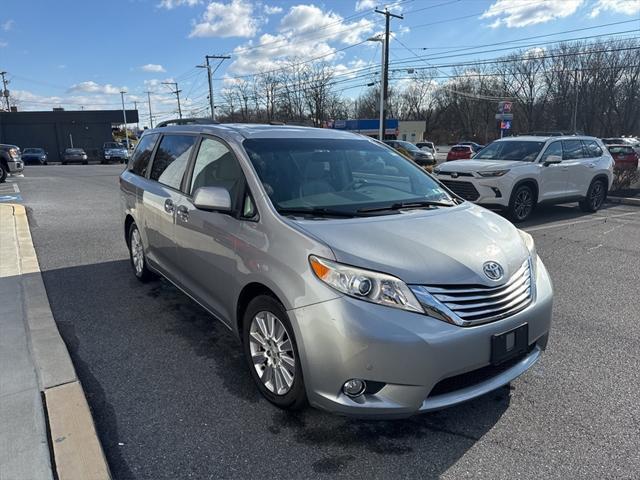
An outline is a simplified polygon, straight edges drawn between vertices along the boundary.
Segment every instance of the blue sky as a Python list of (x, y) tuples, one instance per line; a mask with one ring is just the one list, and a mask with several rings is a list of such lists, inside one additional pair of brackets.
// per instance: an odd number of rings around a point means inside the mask
[[(206, 70), (194, 68), (208, 54), (230, 54), (232, 58), (224, 62), (214, 75), (216, 92), (237, 78), (249, 78), (255, 72), (278, 68), (286, 56), (303, 61), (320, 57), (334, 65), (345, 80), (345, 95), (357, 96), (362, 87), (363, 78), (348, 83), (351, 72), (380, 63), (380, 44), (364, 40), (382, 31), (384, 19), (372, 10), (382, 2), (371, 0), (282, 1), (274, 0), (125, 0), (97, 1), (2, 0), (0, 15), (0, 70), (7, 71), (11, 89), (22, 110), (48, 110), (57, 105), (70, 109), (89, 108), (119, 108), (120, 89), (126, 89), (128, 106), (134, 101), (147, 102), (146, 90), (152, 91), (152, 104), (159, 117), (174, 117), (175, 99), (161, 81), (178, 81), (185, 109), (196, 112), (206, 106)], [(436, 57), (428, 62), (437, 64), (494, 58), (508, 52), (504, 51), (480, 53), (484, 50), (540, 43), (543, 48), (549, 41), (630, 31), (615, 37), (640, 36), (640, 0), (397, 0), (389, 9), (404, 14), (404, 20), (392, 20), (391, 62), (403, 59), (414, 59), (414, 66), (425, 66), (427, 61), (415, 59), (415, 54)], [(505, 45), (465, 50), (465, 56), (451, 57), (450, 50), (557, 33), (566, 33)], [(628, 22), (599, 28), (590, 28), (614, 22)], [(378, 75), (371, 66), (371, 81)], [(580, 33), (568, 31), (589, 27)], [(146, 113), (146, 103), (138, 107)]]

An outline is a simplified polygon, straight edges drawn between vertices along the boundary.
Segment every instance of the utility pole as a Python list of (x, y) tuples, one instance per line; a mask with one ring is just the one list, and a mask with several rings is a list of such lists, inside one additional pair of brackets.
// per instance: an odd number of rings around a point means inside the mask
[(7, 73), (6, 71), (2, 71), (1, 73), (0, 71), (0, 76), (2, 76), (3, 87), (2, 96), (4, 96), (6, 103), (7, 112), (11, 112), (10, 111), (9, 92), (7, 88), (8, 83), (5, 77)]
[(578, 69), (575, 69), (574, 74), (574, 84), (575, 96), (574, 100), (573, 121), (573, 133), (575, 134), (577, 131), (577, 121), (578, 99)]
[(148, 102), (149, 116), (150, 128), (153, 128), (153, 122), (151, 106), (151, 102), (150, 91), (147, 91), (148, 98)]
[(178, 83), (176, 82), (160, 82), (165, 85), (170, 85), (174, 87), (176, 89), (171, 91), (171, 93), (176, 95), (177, 99), (178, 109), (179, 118), (182, 119), (182, 114), (181, 110), (180, 97), (181, 90), (178, 89)]
[(120, 91), (122, 102), (122, 107), (124, 123), (125, 135), (127, 151), (129, 151), (129, 140), (127, 126), (126, 112), (125, 108), (124, 95), (126, 93), (124, 90)]
[[(213, 74), (220, 66), (225, 59), (230, 59), (230, 56), (216, 55), (205, 55), (205, 65), (197, 65), (198, 68), (206, 68), (207, 70), (209, 93), (209, 100), (210, 104), (211, 116), (212, 121), (215, 121), (215, 107), (213, 94), (212, 77)], [(211, 71), (211, 66), (209, 62), (210, 59), (216, 59), (220, 60), (214, 72)]]
[[(139, 127), (139, 113), (138, 116), (138, 121), (136, 123), (136, 135), (138, 135)], [(137, 113), (138, 107), (138, 102), (136, 101), (134, 101), (134, 111), (135, 109)]]
[(385, 123), (387, 102), (388, 102), (388, 75), (389, 53), (390, 20), (391, 17), (401, 19), (405, 18), (401, 15), (397, 15), (390, 12), (386, 9), (383, 11), (376, 9), (374, 12), (385, 15), (385, 35), (383, 49), (384, 53), (383, 84), (382, 86), (383, 90), (383, 102), (381, 116), (382, 140), (386, 132), (386, 127)]

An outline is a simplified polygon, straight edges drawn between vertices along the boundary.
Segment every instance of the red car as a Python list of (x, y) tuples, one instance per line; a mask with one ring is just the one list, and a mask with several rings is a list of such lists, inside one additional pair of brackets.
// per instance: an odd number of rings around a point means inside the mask
[(614, 165), (616, 169), (633, 170), (638, 169), (639, 159), (638, 155), (631, 145), (606, 145), (609, 151), (614, 160)]
[(451, 161), (465, 159), (470, 159), (474, 153), (473, 148), (467, 145), (454, 145), (450, 150), (447, 155), (446, 161)]

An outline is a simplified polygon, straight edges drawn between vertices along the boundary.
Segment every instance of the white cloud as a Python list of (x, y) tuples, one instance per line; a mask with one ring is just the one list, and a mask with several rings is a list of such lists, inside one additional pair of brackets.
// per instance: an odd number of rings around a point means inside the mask
[(191, 7), (201, 4), (202, 0), (162, 0), (157, 6), (160, 8), (164, 8), (168, 10), (174, 9), (174, 8), (185, 5)]
[(595, 18), (603, 11), (610, 11), (616, 13), (627, 15), (632, 15), (640, 13), (640, 0), (598, 0), (590, 15), (591, 18)]
[(68, 90), (69, 93), (76, 92), (95, 93), (108, 94), (106, 95), (118, 94), (124, 87), (117, 87), (110, 84), (101, 85), (93, 81), (85, 81), (77, 84), (72, 85)]
[(355, 10), (358, 11), (373, 9), (377, 6), (377, 4), (376, 0), (358, 0), (356, 3)]
[(195, 24), (189, 36), (192, 37), (253, 37), (257, 32), (259, 21), (253, 14), (253, 5), (247, 0), (233, 0), (229, 3), (225, 3), (211, 2), (207, 7), (200, 22)]
[(1, 29), (4, 31), (8, 31), (12, 30), (13, 27), (15, 23), (16, 22), (12, 19), (8, 19), (0, 25)]
[(575, 13), (585, 0), (545, 0), (538, 2), (532, 2), (532, 0), (497, 0), (481, 15), (480, 19), (497, 18), (489, 27), (496, 28), (501, 25), (505, 25), (509, 28), (516, 28), (543, 23), (559, 18), (565, 18)]
[(278, 6), (274, 6), (264, 5), (264, 11), (266, 15), (270, 15), (277, 14), (281, 13), (283, 10), (282, 8)]
[(159, 64), (145, 64), (140, 67), (141, 70), (147, 72), (155, 73), (159, 73), (166, 72), (165, 68), (161, 65)]

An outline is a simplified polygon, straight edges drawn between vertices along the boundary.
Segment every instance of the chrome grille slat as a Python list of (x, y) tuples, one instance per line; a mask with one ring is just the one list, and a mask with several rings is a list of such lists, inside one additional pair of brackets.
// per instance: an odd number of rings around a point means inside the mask
[(533, 281), (531, 277), (532, 272), (529, 260), (526, 260), (504, 284), (494, 287), (479, 287), (474, 285), (426, 286), (422, 287), (442, 306), (449, 316), (457, 317), (456, 323), (466, 326), (476, 325), (500, 319), (514, 314), (530, 305), (533, 299)]

